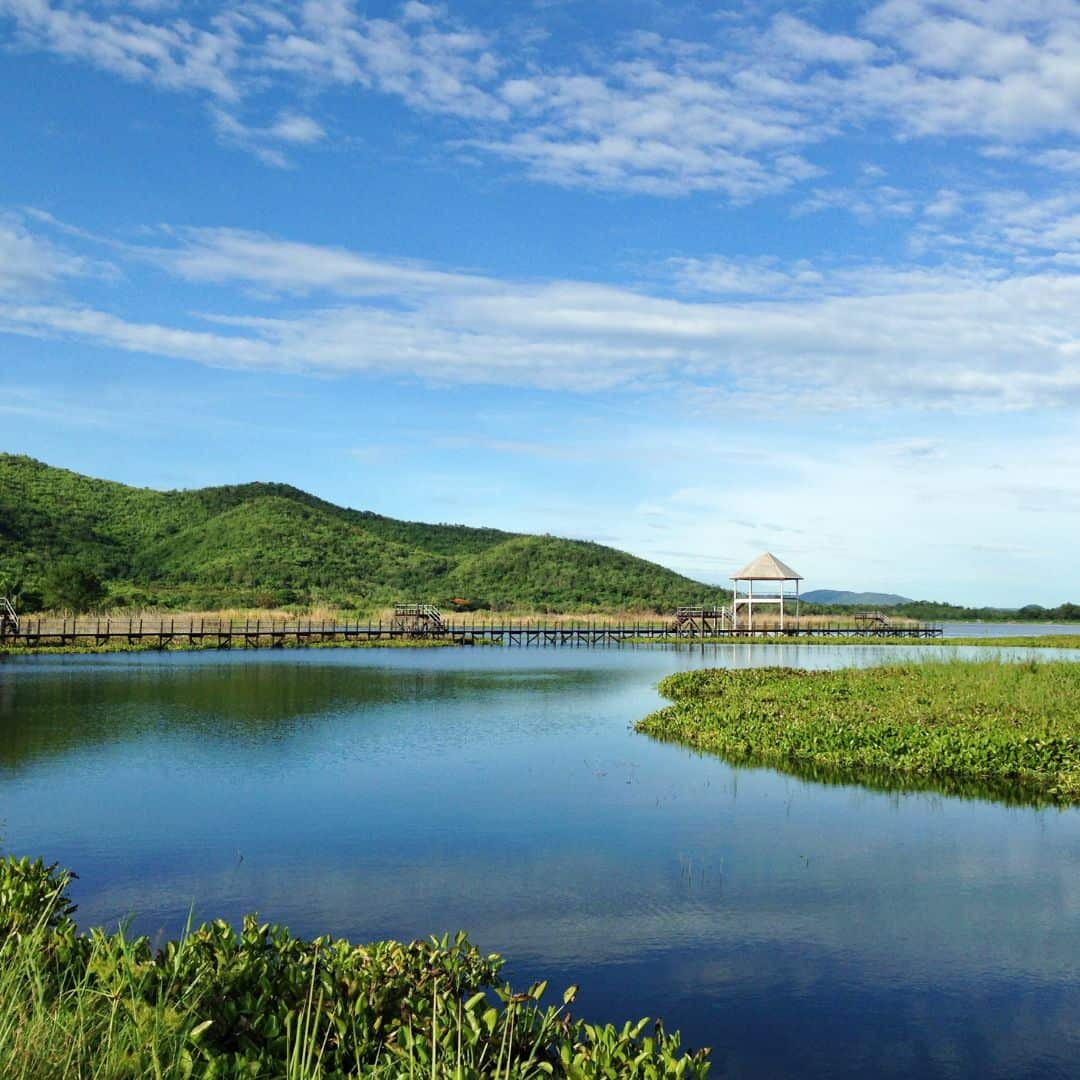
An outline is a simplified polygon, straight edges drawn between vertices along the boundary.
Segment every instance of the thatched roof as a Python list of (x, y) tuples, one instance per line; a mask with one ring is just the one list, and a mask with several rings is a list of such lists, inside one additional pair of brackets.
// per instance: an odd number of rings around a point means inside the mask
[(740, 570), (732, 575), (732, 580), (773, 580), (778, 581), (803, 580), (801, 575), (770, 553), (766, 552), (754, 559)]

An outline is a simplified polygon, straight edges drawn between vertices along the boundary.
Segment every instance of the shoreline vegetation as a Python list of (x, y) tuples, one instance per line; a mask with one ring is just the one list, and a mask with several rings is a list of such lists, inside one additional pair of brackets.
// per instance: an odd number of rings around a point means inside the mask
[(716, 755), (734, 764), (773, 767), (807, 779), (890, 788), (940, 789), (950, 793), (978, 794), (1028, 805), (1080, 805), (1080, 665), (1069, 661), (1021, 662), (948, 659), (874, 668), (809, 671), (780, 667), (737, 670), (711, 669), (675, 674), (659, 682), (659, 691), (674, 703), (636, 723), (636, 731)]
[(1080, 627), (1076, 634), (932, 638), (867, 636), (858, 635), (825, 637), (752, 636), (735, 635), (720, 637), (687, 638), (683, 637), (627, 638), (627, 644), (659, 644), (691, 648), (703, 646), (748, 645), (831, 646), (835, 647), (864, 646), (972, 647), (1074, 649), (1080, 650)]
[(557, 1005), (547, 1005), (546, 981), (518, 992), (501, 980), (502, 957), (482, 954), (463, 934), (405, 944), (389, 940), (358, 947), (326, 936), (307, 941), (248, 915), (239, 931), (220, 919), (192, 929), (155, 951), (146, 938), (98, 929), (78, 933), (67, 891), (73, 875), (43, 862), (9, 857), (0, 862), (0, 1074), (8, 1080), (49, 1080), (90, 1077), (101, 1080), (219, 1080), (261, 1077), (308, 1080), (354, 1077), (429, 1077), (438, 1080), (531, 1080), (542, 1077), (704, 1080), (709, 1070), (708, 1050), (683, 1050), (678, 1033), (665, 1033), (661, 1023), (591, 1024), (570, 1015), (578, 987), (569, 987)]

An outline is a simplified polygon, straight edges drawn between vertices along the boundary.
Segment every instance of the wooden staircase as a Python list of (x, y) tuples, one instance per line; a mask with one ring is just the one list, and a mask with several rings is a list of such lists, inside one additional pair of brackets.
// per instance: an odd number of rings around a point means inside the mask
[(393, 628), (411, 636), (427, 637), (445, 634), (448, 629), (439, 608), (430, 604), (395, 604)]
[(714, 606), (710, 607), (703, 606), (699, 607), (684, 607), (677, 610), (670, 631), (677, 636), (696, 637), (706, 637), (724, 631), (730, 631), (733, 627), (733, 617), (731, 608)]
[(863, 611), (854, 613), (854, 618), (857, 626), (866, 629), (886, 629), (891, 627), (891, 621), (887, 615), (881, 611)]
[(20, 628), (19, 617), (12, 602), (6, 597), (0, 597), (0, 639), (10, 635), (17, 636)]

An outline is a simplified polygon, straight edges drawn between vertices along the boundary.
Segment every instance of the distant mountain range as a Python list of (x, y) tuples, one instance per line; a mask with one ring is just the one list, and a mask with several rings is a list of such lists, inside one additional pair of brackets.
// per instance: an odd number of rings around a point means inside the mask
[(202, 608), (326, 604), (364, 610), (405, 600), (457, 605), (558, 611), (631, 609), (669, 611), (681, 605), (724, 602), (731, 593), (680, 575), (659, 565), (597, 543), (461, 526), (400, 521), (368, 511), (341, 508), (284, 483), (258, 483), (167, 492), (137, 488), (52, 467), (28, 457), (0, 453), (0, 589), (16, 593), (23, 610), (32, 610), (49, 597), (50, 573), (59, 560), (75, 561), (104, 582), (108, 605)]
[(915, 602), (909, 598), (895, 594), (872, 592), (857, 592), (840, 590), (818, 589), (802, 593), (802, 599), (810, 603), (826, 605), (861, 606), (870, 608), (891, 607)]

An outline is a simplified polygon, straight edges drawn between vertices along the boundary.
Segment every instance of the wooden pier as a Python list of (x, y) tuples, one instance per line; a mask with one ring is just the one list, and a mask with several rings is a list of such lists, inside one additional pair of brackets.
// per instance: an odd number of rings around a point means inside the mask
[(87, 617), (58, 620), (27, 618), (0, 623), (0, 645), (33, 649), (93, 647), (208, 648), (275, 648), (337, 643), (426, 641), (439, 640), (464, 646), (492, 642), (508, 646), (613, 646), (669, 640), (681, 642), (739, 640), (790, 642), (803, 638), (941, 638), (943, 627), (925, 624), (873, 627), (836, 624), (732, 631), (709, 624), (698, 623), (697, 634), (670, 620), (645, 623), (559, 622), (508, 619), (496, 622), (438, 619), (396, 614), (394, 619), (384, 622), (252, 619), (231, 621), (204, 619), (102, 619)]

